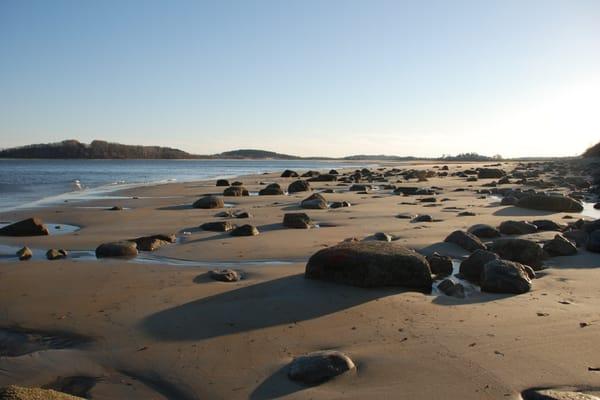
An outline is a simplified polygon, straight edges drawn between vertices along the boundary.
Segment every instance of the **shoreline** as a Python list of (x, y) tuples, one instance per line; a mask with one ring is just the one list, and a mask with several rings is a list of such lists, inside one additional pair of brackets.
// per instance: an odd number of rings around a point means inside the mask
[[(391, 245), (412, 248), (428, 256), (435, 252), (454, 258), (454, 267), (471, 253), (443, 239), (451, 232), (480, 223), (498, 226), (502, 221), (548, 219), (561, 224), (580, 217), (581, 213), (556, 213), (504, 206), (483, 192), (491, 178), (471, 182), (450, 173), (481, 166), (485, 163), (449, 163), (449, 176), (432, 176), (423, 183), (392, 176), (387, 179), (389, 184), (425, 188), (437, 187), (437, 194), (400, 196), (374, 182), (381, 189), (362, 192), (349, 190), (350, 184), (338, 182), (310, 182), (330, 202), (350, 201), (351, 207), (303, 210), (298, 204), (313, 192), (300, 192), (289, 195), (226, 197), (232, 208), (196, 209), (190, 205), (205, 194), (221, 194), (224, 188), (215, 186), (215, 179), (157, 184), (117, 190), (115, 196), (85, 201), (85, 209), (74, 202), (0, 213), (0, 219), (16, 220), (36, 215), (49, 223), (63, 223), (82, 227), (78, 231), (39, 237), (0, 237), (0, 244), (31, 247), (36, 253), (33, 260), (0, 262), (0, 335), (14, 337), (13, 326), (28, 332), (45, 332), (92, 339), (83, 346), (66, 340), (66, 349), (47, 348), (20, 356), (0, 357), (0, 387), (8, 384), (41, 387), (64, 377), (98, 377), (91, 389), (94, 399), (109, 399), (299, 399), (370, 398), (428, 399), (444, 391), (449, 400), (519, 399), (522, 391), (534, 387), (597, 387), (597, 376), (586, 368), (597, 366), (600, 354), (595, 345), (600, 326), (596, 311), (600, 306), (596, 281), (600, 280), (599, 256), (580, 248), (575, 256), (549, 258), (529, 292), (519, 295), (484, 293), (472, 288), (463, 299), (445, 295), (436, 288), (430, 295), (398, 287), (363, 288), (303, 278), (307, 259), (320, 250), (350, 238), (369, 241), (377, 231), (394, 236)], [(295, 357), (318, 350), (336, 349), (350, 355), (358, 370), (317, 386), (303, 386), (287, 379), (287, 367)], [(177, 240), (150, 253), (142, 253), (139, 260), (93, 259), (93, 249), (102, 243), (161, 233), (175, 233)], [(256, 226), (260, 234), (244, 238), (200, 229), (203, 223), (219, 221)], [(251, 193), (265, 187), (264, 182), (279, 182), (284, 189), (296, 178), (282, 178), (277, 173), (236, 176)], [(283, 214), (304, 211), (320, 228), (290, 229), (282, 226)], [(208, 272), (216, 268), (238, 269), (244, 279), (230, 283), (212, 281)], [(43, 250), (51, 248), (73, 249), (75, 258), (53, 261), (44, 260)], [(513, 236), (542, 243), (553, 238), (555, 231), (541, 231)], [(440, 164), (399, 164), (400, 169), (416, 168), (439, 171)], [(416, 222), (396, 216), (430, 214), (433, 222)], [(249, 212), (249, 218), (217, 217), (225, 210)], [(503, 170), (511, 171), (516, 163), (502, 163)], [(112, 205), (125, 207), (124, 211), (106, 211)], [(420, 201), (433, 196), (436, 202)], [(167, 386), (175, 391), (156, 390)]]

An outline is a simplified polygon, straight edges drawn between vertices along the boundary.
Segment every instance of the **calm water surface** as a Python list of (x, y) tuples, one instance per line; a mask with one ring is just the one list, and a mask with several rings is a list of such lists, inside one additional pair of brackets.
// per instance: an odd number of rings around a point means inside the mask
[[(53, 199), (59, 202), (67, 194), (81, 191), (91, 195), (97, 195), (134, 185), (150, 184), (172, 181), (189, 181), (233, 177), (242, 175), (281, 171), (288, 168), (300, 171), (314, 169), (323, 171), (340, 167), (362, 167), (362, 164), (308, 160), (133, 160), (30, 160), (0, 159), (0, 211), (21, 207), (37, 206), (50, 203)], [(77, 180), (83, 189), (79, 191), (74, 184)]]

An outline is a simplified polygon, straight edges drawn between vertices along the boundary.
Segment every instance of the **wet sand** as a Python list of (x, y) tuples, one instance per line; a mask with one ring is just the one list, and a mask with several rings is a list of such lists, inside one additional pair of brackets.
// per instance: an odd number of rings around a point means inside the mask
[[(466, 182), (463, 177), (432, 177), (426, 182), (388, 182), (397, 185), (442, 188), (436, 203), (418, 203), (423, 196), (399, 196), (382, 189), (362, 195), (334, 182), (311, 182), (312, 188), (340, 191), (323, 194), (328, 201), (350, 201), (352, 207), (322, 210), (301, 210), (298, 203), (310, 193), (275, 196), (225, 197), (234, 210), (249, 211), (251, 219), (230, 219), (235, 224), (253, 223), (261, 233), (254, 237), (239, 237), (197, 229), (202, 223), (224, 219), (214, 216), (223, 209), (192, 209), (191, 204), (203, 194), (223, 192), (214, 182), (174, 183), (130, 189), (114, 194), (125, 198), (96, 199), (82, 203), (66, 203), (41, 209), (0, 213), (0, 221), (15, 221), (35, 215), (50, 223), (80, 226), (79, 231), (42, 237), (0, 238), (0, 244), (38, 249), (60, 248), (92, 252), (100, 243), (160, 233), (177, 233), (178, 241), (151, 253), (156, 262), (148, 263), (114, 259), (95, 260), (91, 257), (53, 261), (37, 259), (23, 262), (4, 258), (0, 261), (0, 327), (90, 338), (64, 347), (41, 349), (25, 354), (0, 357), (0, 385), (47, 386), (66, 376), (95, 378), (88, 394), (95, 399), (309, 399), (389, 399), (518, 399), (524, 389), (549, 386), (600, 387), (600, 372), (587, 369), (600, 367), (600, 348), (597, 343), (600, 332), (600, 255), (580, 249), (575, 256), (550, 258), (529, 293), (518, 295), (475, 293), (464, 299), (413, 292), (397, 288), (365, 289), (303, 279), (306, 260), (316, 251), (351, 237), (361, 239), (382, 231), (399, 237), (395, 242), (429, 254), (434, 251), (462, 259), (468, 252), (443, 240), (450, 232), (482, 222), (495, 226), (507, 219), (527, 220), (545, 218), (564, 223), (563, 214), (499, 205), (497, 199), (474, 192), (493, 179)], [(285, 368), (295, 356), (322, 349), (342, 350), (354, 360), (357, 369), (318, 386), (305, 386), (288, 380)], [(306, 230), (284, 228), (281, 223), (285, 212), (304, 211), (321, 227)], [(234, 284), (209, 280), (207, 272), (221, 265), (244, 271), (244, 279)], [(239, 178), (251, 193), (264, 187), (260, 182), (279, 182), (284, 188), (295, 179), (272, 174)], [(402, 213), (431, 215), (436, 222), (415, 223), (394, 217)], [(522, 236), (539, 241), (552, 238), (556, 232), (541, 232)], [(483, 166), (476, 163), (449, 164), (450, 172)], [(440, 163), (412, 166), (421, 169), (432, 169)], [(460, 211), (472, 211), (476, 216), (457, 216)], [(116, 205), (127, 209), (120, 211), (103, 210)], [(515, 164), (503, 163), (501, 167), (509, 172)]]

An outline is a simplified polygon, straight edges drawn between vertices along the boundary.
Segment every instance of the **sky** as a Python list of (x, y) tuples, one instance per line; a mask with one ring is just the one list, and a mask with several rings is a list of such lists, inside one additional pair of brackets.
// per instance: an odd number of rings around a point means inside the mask
[(81, 0), (0, 0), (0, 148), (73, 139), (88, 142), (97, 138), (121, 143), (172, 146), (200, 155), (242, 148), (256, 148), (298, 155), (341, 156), (359, 154), (433, 156), (471, 152), (508, 157), (533, 156), (572, 156), (600, 140), (600, 1), (594, 0), (353, 1), (319, 0), (275, 1)]

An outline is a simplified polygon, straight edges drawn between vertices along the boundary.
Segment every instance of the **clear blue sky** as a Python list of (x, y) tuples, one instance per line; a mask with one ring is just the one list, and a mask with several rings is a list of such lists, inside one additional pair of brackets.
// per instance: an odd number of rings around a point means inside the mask
[(124, 143), (168, 145), (197, 153), (211, 153), (238, 148), (259, 148), (302, 155), (391, 154), (429, 156), (470, 151), (508, 156), (537, 155), (575, 155), (600, 139), (600, 0), (487, 1), (249, 1), (96, 1), (0, 0), (0, 147), (74, 138), (86, 142), (96, 138)]

